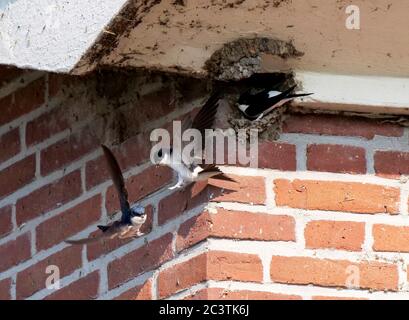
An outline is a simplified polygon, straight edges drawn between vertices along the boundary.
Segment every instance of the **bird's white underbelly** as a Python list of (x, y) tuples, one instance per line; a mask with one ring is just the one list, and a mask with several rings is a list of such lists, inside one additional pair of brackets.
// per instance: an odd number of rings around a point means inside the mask
[(268, 97), (271, 98), (272, 98), (281, 94), (282, 92), (271, 90), (273, 91), (269, 91), (268, 93)]
[(146, 214), (142, 216), (137, 216), (131, 217), (131, 221), (132, 225), (136, 227), (140, 227), (142, 225), (146, 222), (147, 215)]
[(247, 108), (248, 110), (249, 105), (239, 104), (238, 107), (242, 112), (246, 112)]
[(182, 163), (173, 163), (169, 166), (178, 173), (178, 175), (182, 177), (184, 181), (185, 180), (191, 180), (193, 179), (192, 172)]

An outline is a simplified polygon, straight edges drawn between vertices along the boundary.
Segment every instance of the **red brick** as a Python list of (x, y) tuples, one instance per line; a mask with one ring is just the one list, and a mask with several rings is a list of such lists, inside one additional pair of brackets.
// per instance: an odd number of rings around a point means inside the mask
[(130, 289), (123, 293), (119, 296), (114, 299), (117, 300), (152, 300), (152, 280), (150, 279), (144, 283), (131, 289)]
[(14, 104), (13, 101), (14, 96), (11, 94), (5, 97), (1, 98), (0, 99), (0, 109), (5, 113), (1, 115), (0, 116), (0, 127), (10, 121), (14, 120), (15, 117), (19, 117), (19, 114), (15, 115), (13, 113)]
[(255, 255), (218, 251), (211, 251), (192, 258), (191, 259), (164, 270), (158, 275), (158, 290), (159, 298), (164, 298), (195, 285), (208, 280), (217, 280), (221, 281), (230, 280), (260, 282), (262, 281), (262, 267), (260, 258)]
[(379, 213), (397, 214), (399, 210), (400, 193), (398, 188), (386, 187), (378, 185), (349, 182), (318, 181), (308, 180), (297, 180), (291, 181), (278, 178), (275, 182), (276, 205), (281, 206), (286, 206), (296, 208), (314, 210), (337, 211), (372, 214)]
[(0, 157), (0, 162), (3, 162), (11, 158), (19, 153), (21, 149), (19, 128), (10, 131), (4, 134), (0, 137), (0, 148), (1, 152)]
[(31, 253), (30, 234), (26, 233), (18, 237), (14, 240), (9, 241), (4, 244), (0, 245), (0, 272), (5, 271), (27, 260), (31, 257)]
[(35, 293), (46, 288), (46, 279), (52, 275), (46, 272), (47, 267), (51, 266), (55, 266), (59, 268), (60, 278), (66, 277), (82, 266), (82, 247), (78, 246), (71, 246), (60, 251), (33, 265), (17, 274), (16, 289), (17, 295), (17, 299), (25, 299), (31, 296)]
[(374, 156), (374, 160), (375, 164), (374, 165), (376, 174), (383, 176), (398, 177), (401, 175), (405, 175), (409, 174), (409, 153), (401, 152), (395, 151), (397, 152), (387, 151), (377, 151)]
[(41, 174), (46, 175), (71, 163), (79, 159), (99, 147), (99, 143), (97, 139), (90, 128), (87, 128), (78, 133), (75, 133), (68, 137), (52, 145), (41, 152)]
[(35, 171), (36, 163), (35, 154), (28, 157), (13, 164), (0, 172), (0, 198), (7, 196), (20, 189), (31, 182), (35, 179)]
[(17, 201), (16, 208), (16, 214), (17, 224), (20, 225), (45, 213), (78, 197), (82, 193), (80, 171), (76, 171), (52, 183), (38, 189), (21, 199)]
[(283, 131), (287, 133), (320, 134), (318, 135), (348, 136), (356, 136), (368, 139), (373, 139), (377, 135), (393, 137), (401, 137), (403, 134), (403, 128), (397, 125), (382, 123), (381, 121), (355, 117), (344, 117), (337, 115), (297, 115), (293, 114), (288, 118), (283, 127)]
[[(113, 147), (112, 150), (121, 167), (122, 171), (125, 171), (132, 167), (137, 166), (147, 161), (150, 155), (150, 142), (149, 137), (144, 134), (140, 134), (128, 140), (122, 144), (120, 148)], [(102, 156), (94, 160), (88, 162), (86, 166), (86, 186), (88, 190), (106, 181), (111, 178), (107, 167), (105, 157)]]
[[(85, 170), (86, 180), (86, 189), (89, 190), (98, 185), (102, 183), (111, 179), (108, 169), (106, 165), (106, 161), (104, 156), (101, 156), (96, 159), (87, 162)], [(127, 170), (122, 167), (121, 162), (117, 159), (119, 162), (123, 171)], [(117, 157), (116, 153), (114, 157)]]
[(156, 120), (166, 114), (175, 109), (174, 97), (173, 96), (171, 87), (167, 87), (157, 91), (143, 95), (138, 102), (144, 108), (140, 108), (142, 112), (147, 115), (144, 121)]
[(0, 125), (5, 124), (22, 116), (36, 109), (42, 105), (45, 101), (45, 82), (43, 77), (37, 80), (32, 82), (25, 87), (19, 90), (14, 93), (14, 101), (12, 95), (11, 95), (0, 100), (0, 106), (2, 110), (0, 114)]
[(54, 293), (46, 297), (45, 300), (90, 300), (94, 299), (98, 297), (99, 285), (99, 271), (94, 271), (94, 272), (74, 282), (67, 286), (62, 288)]
[[(91, 261), (96, 259), (103, 255), (105, 255), (134, 240), (132, 239), (120, 239), (116, 238), (114, 239), (106, 239), (87, 245), (87, 250), (88, 260)], [(152, 230), (153, 208), (152, 205), (145, 208), (145, 212), (147, 213), (147, 220), (140, 230), (142, 233), (147, 234)], [(97, 230), (97, 231), (91, 234), (91, 236), (95, 236), (102, 231)], [(118, 217), (119, 220), (119, 214)]]
[(124, 256), (109, 263), (108, 268), (108, 280), (110, 289), (114, 288), (127, 281), (145, 272), (156, 268), (165, 262), (173, 258), (172, 242), (173, 238), (172, 234), (168, 233), (160, 238), (152, 241), (140, 248)]
[(0, 209), (0, 238), (5, 236), (12, 232), (13, 228), (12, 219), (12, 209), (11, 205), (6, 207)]
[(339, 173), (351, 173), (362, 174), (366, 173), (366, 161), (365, 150), (364, 148), (339, 145), (309, 145), (307, 149), (307, 169), (311, 171), (319, 171)]
[[(237, 167), (250, 167), (254, 164), (255, 167), (273, 169), (284, 171), (296, 171), (296, 146), (286, 143), (282, 143), (266, 141), (259, 143), (258, 148), (257, 159), (253, 158), (248, 149), (246, 155), (247, 158), (242, 160), (247, 162), (242, 163), (239, 153), (238, 146), (235, 153), (228, 148), (229, 144), (229, 138), (225, 136), (224, 141), (218, 139), (213, 148), (213, 157), (214, 161), (212, 163), (219, 165), (229, 165)], [(217, 152), (224, 152), (223, 158), (220, 158)], [(229, 159), (233, 156), (233, 160)]]
[(158, 295), (159, 299), (168, 297), (177, 292), (183, 290), (207, 280), (207, 253), (191, 258), (191, 259), (164, 270), (159, 273), (157, 281)]
[(168, 87), (145, 95), (140, 97), (139, 101), (136, 102), (135, 107), (124, 112), (124, 116), (127, 121), (127, 123), (131, 123), (136, 126), (141, 127), (170, 113), (175, 109), (175, 100), (171, 89)]
[(47, 249), (63, 241), (81, 231), (99, 220), (101, 215), (101, 196), (97, 195), (56, 216), (49, 219), (39, 225), (36, 230), (37, 239), (36, 240), (37, 249), (38, 251)]
[[(250, 178), (249, 180), (234, 177), (238, 183), (218, 181), (211, 179), (207, 182), (203, 181), (195, 183), (166, 197), (159, 202), (158, 217), (158, 221), (161, 226), (168, 221), (177, 217), (184, 213), (184, 211), (189, 210), (209, 201), (221, 201), (221, 199), (232, 199), (232, 201), (243, 202), (244, 198), (240, 201), (240, 194), (244, 197), (250, 198), (257, 202), (263, 202), (265, 196), (259, 193), (265, 192), (263, 185), (256, 185), (257, 181), (265, 183), (263, 179), (258, 180)], [(254, 190), (254, 193), (249, 193), (247, 189), (251, 189), (252, 186)], [(234, 193), (239, 193), (238, 196)]]
[(364, 242), (365, 232), (365, 224), (356, 222), (332, 221), (324, 221), (321, 220), (317, 221), (312, 221), (307, 224), (304, 232), (306, 244), (306, 247), (313, 249), (329, 248), (352, 251), (360, 251)]
[(344, 260), (335, 260), (319, 259), (304, 257), (287, 257), (273, 256), (270, 269), (271, 279), (275, 282), (291, 284), (301, 284), (305, 285), (310, 284), (327, 287), (347, 287), (349, 278), (351, 274), (348, 267), (356, 267), (359, 271), (359, 281), (358, 286), (363, 289), (367, 289), (383, 291), (396, 291), (398, 288), (398, 270), (396, 265), (377, 262), (367, 262), (355, 263)]
[(227, 175), (237, 182), (232, 182), (213, 179), (209, 179), (209, 184), (224, 189), (223, 194), (215, 197), (212, 201), (217, 202), (236, 202), (243, 203), (260, 204), (264, 204), (266, 199), (265, 183), (265, 179), (261, 177), (241, 176), (231, 175)]
[(193, 246), (205, 240), (211, 236), (213, 227), (213, 220), (212, 216), (208, 212), (204, 212), (199, 215), (192, 218), (180, 225), (177, 235), (176, 244), (177, 251), (181, 251), (185, 249)]
[(150, 134), (146, 133), (141, 133), (129, 139), (122, 143), (118, 151), (117, 156), (120, 162), (123, 169), (127, 169), (141, 164), (149, 160), (150, 159), (151, 145), (150, 138)]
[(177, 240), (177, 249), (179, 251), (192, 246), (204, 240), (209, 237), (215, 237), (235, 239), (248, 240), (273, 241), (295, 241), (295, 222), (292, 217), (255, 213), (235, 211), (230, 211), (222, 209), (218, 209), (218, 214), (210, 214), (206, 212), (190, 219), (181, 225), (178, 231)]
[(295, 145), (283, 143), (268, 142), (264, 142), (259, 146), (258, 157), (258, 167), (261, 168), (275, 169), (283, 171), (296, 171), (296, 149)]
[[(132, 176), (126, 180), (126, 187), (128, 191), (130, 203), (136, 202), (149, 195), (157, 191), (170, 182), (172, 178), (173, 174), (170, 168), (164, 167), (160, 167), (152, 166), (142, 172), (136, 175)], [(106, 201), (106, 207), (109, 214), (111, 214), (119, 210), (119, 202), (117, 192), (113, 185), (107, 190)]]
[(164, 198), (159, 202), (158, 211), (158, 221), (159, 225), (165, 224), (166, 222), (175, 218), (181, 215), (186, 211), (196, 207), (201, 204), (208, 202), (213, 197), (222, 193), (221, 189), (208, 185), (206, 181), (202, 181), (190, 185), (182, 189), (175, 192)]
[(0, 86), (3, 86), (12, 81), (16, 79), (25, 73), (26, 71), (22, 69), (19, 69), (15, 67), (11, 67), (1, 66), (0, 69)]
[(219, 209), (217, 214), (212, 215), (213, 226), (212, 229), (212, 236), (239, 239), (270, 241), (295, 241), (295, 222), (293, 218), (288, 216), (271, 215), (260, 213), (255, 213), (235, 211), (231, 212), (223, 209)]
[(296, 295), (289, 295), (285, 294), (268, 292), (258, 291), (243, 290), (231, 291), (227, 289), (217, 288), (206, 288), (201, 290), (186, 298), (186, 300), (243, 300), (301, 300), (301, 297)]
[(33, 145), (41, 142), (49, 138), (54, 135), (59, 133), (69, 128), (70, 125), (68, 121), (67, 116), (68, 110), (62, 107), (59, 107), (41, 115), (37, 118), (27, 123), (26, 130), (26, 142), (29, 147)]
[(373, 249), (374, 251), (397, 252), (409, 252), (409, 227), (405, 226), (396, 226), (381, 224), (375, 224), (373, 227), (373, 236), (374, 240)]
[(11, 279), (0, 280), (0, 301), (9, 300), (11, 300)]
[(79, 78), (74, 76), (65, 74), (49, 73), (48, 76), (48, 93), (50, 98), (56, 96), (59, 92), (63, 91), (64, 86), (71, 83), (72, 82), (74, 82)]
[(162, 225), (168, 221), (177, 217), (183, 213), (184, 211), (188, 209), (190, 196), (190, 188), (188, 187), (183, 190), (179, 190), (171, 194), (160, 201), (158, 207), (158, 221), (159, 225)]
[(260, 259), (257, 255), (251, 254), (238, 253), (219, 251), (212, 251), (208, 253), (207, 268), (207, 275), (210, 280), (214, 280), (223, 281), (232, 280), (248, 282), (263, 282), (263, 267)]

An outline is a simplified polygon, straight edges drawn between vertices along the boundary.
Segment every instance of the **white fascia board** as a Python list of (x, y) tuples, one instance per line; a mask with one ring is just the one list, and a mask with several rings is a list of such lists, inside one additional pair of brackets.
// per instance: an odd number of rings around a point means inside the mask
[(28, 68), (58, 72), (69, 72), (94, 43), (100, 34), (109, 23), (129, 0), (5, 0), (0, 0), (0, 64), (13, 65), (22, 68)]
[(327, 103), (343, 105), (354, 105), (380, 107), (386, 107), (389, 109), (407, 109), (409, 106), (409, 78), (374, 76), (344, 75), (331, 74), (300, 71), (296, 73), (296, 80), (301, 84), (304, 92), (311, 92), (315, 94), (304, 101), (310, 102)]

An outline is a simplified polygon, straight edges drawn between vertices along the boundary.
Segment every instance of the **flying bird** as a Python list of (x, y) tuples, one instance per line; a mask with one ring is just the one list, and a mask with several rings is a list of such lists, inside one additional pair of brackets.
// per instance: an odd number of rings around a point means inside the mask
[[(190, 163), (184, 159), (182, 155), (176, 155), (174, 150), (171, 148), (161, 148), (154, 157), (155, 162), (159, 165), (164, 166), (168, 166), (177, 172), (178, 180), (176, 184), (168, 189), (170, 190), (182, 188), (194, 182), (207, 180), (210, 178), (229, 181), (235, 181), (224, 175), (217, 166), (212, 164), (206, 165), (198, 164), (196, 160)], [(214, 122), (218, 107), (220, 98), (220, 94), (217, 92), (210, 96), (210, 97), (202, 107), (193, 120), (191, 124), (187, 122), (183, 124), (183, 130), (190, 129), (197, 129), (201, 134), (200, 147), (202, 151), (205, 149), (206, 134), (205, 129), (211, 129)], [(195, 159), (199, 161), (204, 159)]]
[(128, 194), (125, 185), (124, 179), (119, 165), (112, 152), (106, 146), (102, 145), (102, 147), (107, 162), (108, 168), (119, 197), (121, 211), (122, 213), (121, 219), (108, 225), (99, 225), (98, 228), (103, 232), (95, 237), (76, 240), (66, 240), (67, 243), (72, 244), (85, 244), (97, 241), (106, 238), (113, 239), (117, 237), (121, 239), (143, 236), (143, 235), (140, 231), (141, 226), (145, 223), (147, 216), (144, 207), (138, 205), (134, 207), (131, 207), (128, 201)]
[(257, 93), (252, 94), (251, 89), (243, 93), (240, 97), (237, 104), (239, 109), (248, 120), (255, 121), (259, 120), (273, 110), (296, 98), (301, 97), (312, 95), (312, 93), (302, 94), (294, 94), (293, 92), (296, 86), (292, 86), (284, 92), (276, 91), (269, 89), (265, 89)]

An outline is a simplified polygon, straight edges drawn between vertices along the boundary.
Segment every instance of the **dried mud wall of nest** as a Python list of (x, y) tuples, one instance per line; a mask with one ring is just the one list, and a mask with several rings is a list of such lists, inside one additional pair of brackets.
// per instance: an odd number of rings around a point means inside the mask
[(291, 41), (287, 42), (281, 40), (262, 37), (254, 38), (241, 38), (226, 44), (215, 52), (212, 55), (205, 63), (205, 68), (211, 77), (218, 80), (239, 80), (250, 77), (253, 74), (261, 72), (261, 54), (268, 54), (277, 56), (283, 59), (296, 58), (304, 55), (303, 53), (297, 50)]

